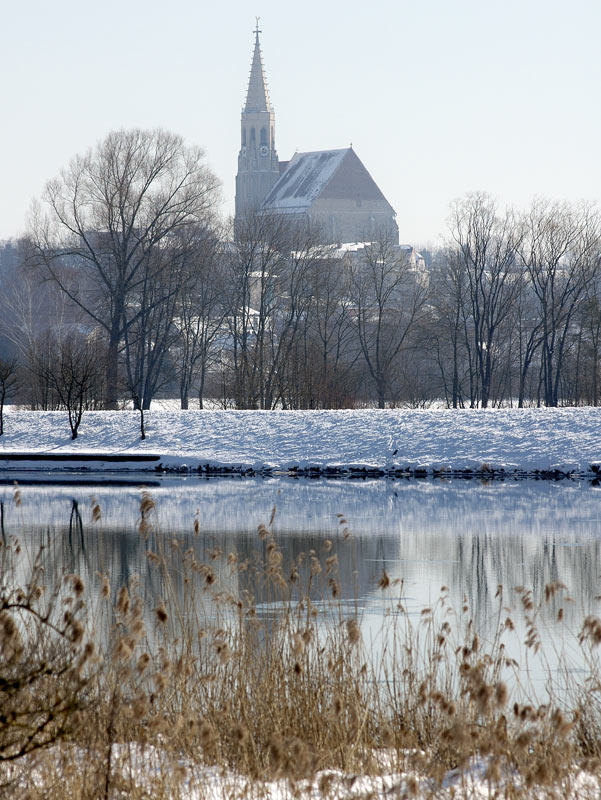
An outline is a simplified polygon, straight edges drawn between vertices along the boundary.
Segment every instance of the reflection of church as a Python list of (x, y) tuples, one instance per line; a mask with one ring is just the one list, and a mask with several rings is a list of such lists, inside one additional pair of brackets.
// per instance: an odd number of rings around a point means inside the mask
[(238, 158), (238, 172), (236, 178), (236, 218), (240, 219), (248, 210), (263, 209), (272, 213), (289, 215), (295, 219), (309, 220), (320, 226), (328, 243), (369, 241), (384, 232), (397, 244), (399, 236), (394, 211), (352, 148), (301, 153), (296, 152), (290, 161), (279, 161), (275, 146), (275, 116), (270, 100), (263, 66), (258, 27), (255, 33), (255, 44), (246, 100), (241, 119), (241, 146)]

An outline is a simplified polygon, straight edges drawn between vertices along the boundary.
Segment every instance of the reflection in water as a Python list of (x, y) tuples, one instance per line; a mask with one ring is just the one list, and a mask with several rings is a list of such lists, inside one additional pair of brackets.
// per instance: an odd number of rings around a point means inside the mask
[[(142, 487), (134, 483), (118, 486), (99, 484), (21, 485), (22, 506), (14, 505), (12, 485), (0, 485), (0, 522), (2, 536), (18, 535), (32, 554), (39, 545), (45, 545), (48, 581), (67, 572), (80, 574), (89, 585), (97, 585), (97, 573), (108, 574), (114, 587), (139, 574), (149, 606), (165, 591), (160, 574), (150, 568), (145, 553), (160, 546), (158, 538), (176, 539), (182, 552), (191, 547), (200, 561), (209, 560), (215, 547), (247, 559), (265, 546), (257, 534), (257, 524), (268, 522), (274, 505), (277, 509), (273, 529), (287, 561), (311, 550), (323, 557), (326, 540), (331, 540), (338, 557), (338, 576), (343, 600), (356, 602), (364, 611), (364, 631), (374, 637), (383, 610), (382, 593), (376, 584), (383, 571), (403, 581), (403, 605), (417, 618), (422, 607), (434, 603), (443, 585), (449, 587), (452, 606), (459, 609), (466, 598), (479, 631), (491, 635), (500, 605), (494, 597), (501, 583), (505, 602), (516, 605), (515, 586), (526, 586), (540, 598), (547, 583), (560, 580), (569, 588), (573, 602), (565, 603), (566, 629), (576, 631), (585, 614), (596, 611), (600, 584), (601, 492), (584, 482), (548, 482), (522, 481), (484, 484), (459, 481), (356, 481), (295, 479), (204, 479), (188, 477), (156, 479), (149, 490), (156, 503), (156, 528), (146, 540), (137, 532)], [(545, 610), (541, 620), (550, 622), (562, 601), (558, 599)], [(91, 496), (99, 502), (103, 519), (92, 523)], [(198, 520), (201, 535), (194, 536), (194, 519)], [(352, 534), (346, 539), (343, 531), (347, 526)], [(546, 633), (547, 641), (558, 634)]]

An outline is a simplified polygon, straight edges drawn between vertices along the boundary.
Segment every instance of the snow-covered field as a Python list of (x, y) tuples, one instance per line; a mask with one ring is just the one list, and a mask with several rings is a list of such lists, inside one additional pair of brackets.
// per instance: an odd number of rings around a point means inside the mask
[(0, 468), (17, 468), (10, 456), (17, 453), (73, 455), (72, 463), (20, 462), (18, 468), (78, 467), (77, 454), (95, 454), (99, 461), (87, 463), (89, 468), (110, 469), (155, 469), (155, 462), (139, 465), (128, 462), (113, 465), (102, 462), (102, 455), (156, 454), (163, 468), (198, 468), (266, 471), (313, 470), (321, 472), (363, 469), (388, 472), (424, 470), (432, 471), (495, 470), (523, 473), (555, 471), (591, 474), (591, 466), (601, 463), (601, 409), (594, 408), (564, 409), (446, 410), (262, 411), (151, 411), (146, 414), (147, 439), (140, 440), (138, 413), (131, 411), (85, 413), (77, 440), (71, 441), (66, 412), (37, 412), (15, 411), (5, 415), (5, 433), (0, 439)]

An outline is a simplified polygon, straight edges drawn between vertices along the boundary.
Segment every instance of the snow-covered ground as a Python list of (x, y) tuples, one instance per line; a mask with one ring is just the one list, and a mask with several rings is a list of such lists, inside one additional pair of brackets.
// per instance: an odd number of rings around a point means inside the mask
[[(138, 413), (131, 411), (85, 413), (77, 440), (71, 441), (66, 412), (37, 412), (15, 411), (5, 415), (5, 433), (0, 439), (0, 468), (17, 468), (10, 456), (19, 453), (73, 455), (72, 463), (20, 462), (18, 468), (53, 468), (78, 467), (77, 454), (96, 454), (99, 461), (87, 463), (88, 468), (153, 469), (158, 463), (167, 468), (198, 468), (266, 471), (313, 470), (319, 471), (378, 470), (474, 471), (501, 470), (523, 473), (539, 471), (591, 474), (591, 466), (601, 463), (601, 409), (593, 408), (565, 409), (443, 410), (261, 411), (151, 411), (146, 414), (147, 439), (140, 440)], [(102, 455), (127, 455), (156, 454), (160, 459), (143, 465), (102, 463)]]
[[(312, 778), (292, 782), (284, 778), (251, 780), (234, 772), (210, 766), (194, 765), (181, 758), (174, 775), (174, 763), (165, 753), (153, 746), (140, 747), (134, 744), (112, 745), (113, 781), (118, 776), (123, 787), (135, 787), (145, 796), (150, 796), (158, 790), (166, 797), (172, 788), (174, 796), (184, 796), (189, 800), (231, 800), (235, 798), (262, 798), (266, 800), (322, 800), (326, 797), (336, 800), (355, 800), (395, 798), (425, 798), (441, 800), (490, 800), (501, 796), (520, 797), (536, 800), (561, 797), (565, 800), (599, 800), (600, 776), (579, 769), (552, 786), (545, 785), (528, 788), (522, 776), (515, 772), (506, 771), (497, 782), (489, 780), (488, 771), (491, 761), (481, 758), (473, 758), (463, 770), (449, 770), (438, 783), (411, 770), (398, 771), (393, 767), (415, 755), (415, 751), (397, 755), (386, 751), (374, 755), (381, 764), (380, 774), (362, 775), (331, 769), (322, 770)], [(25, 764), (11, 764), (8, 768), (15, 790), (23, 789), (22, 796), (28, 796), (32, 783), (43, 788), (44, 772), (31, 757), (25, 757)], [(61, 756), (81, 763), (90, 758), (90, 752), (73, 747)], [(51, 759), (54, 754), (51, 748), (47, 753)]]

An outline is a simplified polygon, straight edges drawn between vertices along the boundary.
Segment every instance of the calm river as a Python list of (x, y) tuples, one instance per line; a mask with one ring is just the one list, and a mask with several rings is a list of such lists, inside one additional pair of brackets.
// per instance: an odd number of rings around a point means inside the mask
[[(28, 554), (44, 544), (48, 583), (64, 572), (80, 574), (89, 586), (98, 586), (98, 573), (108, 574), (116, 586), (140, 574), (149, 605), (162, 588), (143, 578), (148, 574), (146, 555), (149, 543), (138, 534), (141, 491), (149, 491), (156, 505), (155, 530), (178, 539), (182, 547), (193, 547), (201, 560), (218, 545), (224, 552), (236, 551), (243, 556), (259, 551), (263, 544), (256, 531), (260, 523), (268, 524), (275, 505), (274, 531), (286, 558), (311, 550), (323, 555), (329, 539), (337, 555), (342, 601), (360, 609), (364, 639), (375, 648), (384, 614), (395, 605), (377, 586), (384, 569), (392, 579), (402, 579), (402, 603), (418, 626), (422, 608), (435, 604), (443, 586), (448, 587), (450, 604), (459, 612), (465, 602), (482, 637), (492, 637), (499, 615), (498, 586), (503, 585), (503, 606), (520, 608), (515, 586), (534, 590), (535, 601), (543, 597), (545, 584), (559, 580), (568, 590), (541, 609), (538, 621), (543, 643), (543, 657), (555, 671), (560, 650), (573, 657), (572, 673), (582, 675), (583, 661), (575, 639), (585, 614), (598, 613), (601, 590), (601, 491), (586, 481), (519, 481), (509, 482), (376, 480), (372, 481), (291, 479), (167, 477), (149, 479), (147, 475), (110, 479), (78, 475), (0, 474), (0, 517), (2, 537), (18, 536)], [(524, 630), (518, 610), (512, 616), (517, 627), (507, 651), (524, 665), (527, 656), (534, 664), (534, 682), (543, 680), (530, 653), (523, 650)], [(99, 503), (101, 520), (92, 521), (91, 497)], [(18, 481), (22, 503), (16, 504), (14, 481)], [(560, 625), (554, 623), (560, 607), (565, 618)], [(194, 534), (195, 519), (199, 522), (200, 534)]]

